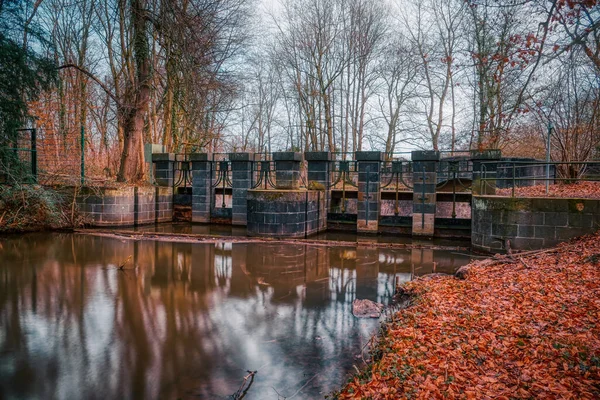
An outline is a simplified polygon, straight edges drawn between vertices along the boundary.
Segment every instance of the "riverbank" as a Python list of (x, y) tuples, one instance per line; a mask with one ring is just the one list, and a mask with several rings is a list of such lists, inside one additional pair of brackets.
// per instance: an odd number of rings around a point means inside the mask
[(0, 185), (0, 233), (18, 233), (47, 230), (68, 229), (83, 225), (83, 221), (77, 211), (73, 194), (67, 191), (55, 189), (41, 185), (16, 184), (14, 185)]
[(454, 277), (439, 277), (418, 280), (405, 284), (402, 289), (413, 297), (411, 305), (393, 316), (384, 326), (383, 333), (374, 349), (372, 362), (351, 380), (336, 396), (341, 399), (367, 398), (378, 399), (405, 398), (465, 398), (469, 399), (552, 398), (592, 399), (600, 397), (600, 236), (596, 234), (580, 238), (548, 250), (475, 262), (461, 269), (462, 279)]

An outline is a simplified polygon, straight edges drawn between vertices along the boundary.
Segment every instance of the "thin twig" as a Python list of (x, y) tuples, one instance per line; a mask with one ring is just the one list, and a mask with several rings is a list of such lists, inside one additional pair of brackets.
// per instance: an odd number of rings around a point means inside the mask
[[(117, 267), (118, 270), (123, 271), (124, 269), (124, 267), (127, 263), (132, 257), (132, 255), (129, 255), (126, 260)], [(133, 269), (135, 269), (134, 267)]]
[(524, 268), (530, 269), (530, 267), (525, 261), (523, 258), (519, 258), (519, 261), (526, 267)]
[(506, 250), (508, 255), (510, 259), (514, 259), (513, 252), (511, 247), (511, 243), (509, 239), (506, 239), (505, 244)]
[(312, 378), (311, 378), (301, 387), (293, 394), (288, 398), (287, 398), (288, 400), (293, 398), (303, 390), (318, 374), (317, 372)]
[[(253, 371), (247, 370), (248, 374), (244, 378), (242, 384), (238, 390), (232, 395), (232, 399), (236, 400), (240, 400), (244, 398), (252, 384), (254, 380), (254, 377), (257, 372), (258, 371)], [(246, 384), (249, 379), (249, 382), (246, 387)]]

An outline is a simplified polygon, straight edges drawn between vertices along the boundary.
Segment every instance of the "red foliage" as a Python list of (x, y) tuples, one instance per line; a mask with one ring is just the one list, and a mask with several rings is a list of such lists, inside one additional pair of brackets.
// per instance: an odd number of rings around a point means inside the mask
[(353, 378), (338, 396), (342, 399), (370, 398), (376, 399), (411, 398), (427, 399), (438, 398), (496, 399), (535, 398), (592, 399), (600, 396), (600, 279), (600, 235), (586, 237), (552, 250), (490, 264), (473, 262), (464, 280), (446, 277), (410, 282), (405, 286), (416, 297), (415, 304), (398, 313), (378, 346), (384, 355), (364, 373)]
[[(600, 199), (600, 182), (592, 181), (582, 181), (572, 184), (560, 184), (550, 185), (548, 193), (547, 195), (545, 184), (526, 187), (515, 188), (515, 197), (548, 197), (571, 198), (587, 198)], [(495, 194), (502, 196), (512, 196), (512, 188), (507, 189), (497, 189)]]

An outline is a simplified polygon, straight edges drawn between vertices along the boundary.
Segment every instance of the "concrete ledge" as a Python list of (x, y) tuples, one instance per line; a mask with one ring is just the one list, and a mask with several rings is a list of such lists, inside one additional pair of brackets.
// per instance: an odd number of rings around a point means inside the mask
[(254, 161), (256, 156), (252, 153), (229, 153), (228, 156), (229, 160), (233, 162)]
[(440, 155), (439, 151), (427, 150), (422, 150), (420, 151), (412, 151), (411, 154), (411, 158), (413, 162), (418, 161), (439, 161), (440, 159)]
[(383, 154), (382, 152), (374, 151), (356, 151), (355, 154), (355, 159), (358, 161), (370, 161), (379, 162), (383, 160)]
[(211, 160), (212, 156), (212, 154), (208, 153), (193, 153), (188, 155), (189, 161), (193, 162), (196, 161), (207, 161)]
[(156, 153), (152, 154), (152, 160), (153, 162), (162, 161), (175, 161), (175, 154), (171, 153)]
[(302, 153), (298, 152), (273, 152), (272, 155), (272, 159), (275, 161), (302, 161)]
[(502, 156), (501, 151), (502, 150), (485, 150), (481, 151), (475, 150), (471, 150), (470, 153), (470, 158), (473, 160), (500, 160)]
[(331, 161), (332, 157), (330, 152), (305, 152), (304, 154), (305, 160), (310, 161)]

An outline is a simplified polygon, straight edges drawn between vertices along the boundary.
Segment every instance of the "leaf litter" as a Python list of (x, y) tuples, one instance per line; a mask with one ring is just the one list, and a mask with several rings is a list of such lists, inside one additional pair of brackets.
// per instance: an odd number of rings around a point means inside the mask
[[(600, 199), (600, 181), (580, 181), (573, 183), (562, 183), (549, 185), (547, 194), (545, 184), (525, 187), (519, 187), (515, 188), (515, 197), (543, 197), (566, 198), (581, 198)], [(496, 195), (505, 196), (512, 196), (512, 188), (507, 188), (503, 189), (496, 189)]]
[(451, 399), (513, 399), (536, 398), (587, 399), (600, 398), (600, 236), (595, 234), (564, 243), (550, 251), (523, 254), (517, 258), (502, 257), (494, 262), (474, 262), (463, 270), (464, 281), (452, 276), (418, 280), (407, 283), (401, 288), (412, 296), (411, 305), (395, 314), (385, 325), (378, 343), (373, 350), (373, 360), (366, 369), (355, 375), (335, 397), (342, 399), (446, 398)]

